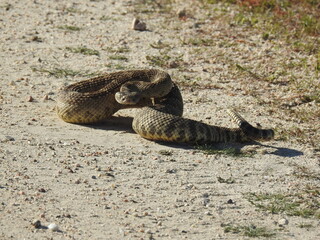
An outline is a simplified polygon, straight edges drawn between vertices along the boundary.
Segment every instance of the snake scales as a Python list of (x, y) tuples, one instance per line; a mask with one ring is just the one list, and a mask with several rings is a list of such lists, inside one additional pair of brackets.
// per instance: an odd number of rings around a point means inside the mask
[(169, 74), (163, 71), (153, 69), (151, 70), (134, 70), (115, 72), (75, 83), (61, 89), (58, 94), (56, 111), (59, 117), (66, 122), (84, 124), (92, 123), (102, 121), (109, 117), (119, 110), (126, 108), (141, 108), (141, 111), (134, 117), (132, 125), (134, 131), (146, 139), (163, 141), (195, 143), (200, 144), (218, 142), (240, 142), (250, 140), (269, 140), (273, 138), (274, 134), (273, 130), (269, 129), (259, 129), (252, 126), (245, 120), (234, 110), (229, 110), (229, 113), (240, 128), (228, 128), (213, 126), (200, 122), (188, 119), (182, 117), (183, 109), (183, 102), (182, 97), (178, 88), (171, 80)]

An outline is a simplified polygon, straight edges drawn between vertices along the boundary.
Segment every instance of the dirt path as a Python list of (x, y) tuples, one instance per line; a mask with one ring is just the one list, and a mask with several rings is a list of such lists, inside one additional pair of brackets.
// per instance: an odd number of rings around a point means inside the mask
[[(182, 145), (163, 145), (145, 140), (132, 132), (130, 125), (131, 118), (136, 112), (132, 110), (123, 111), (107, 124), (88, 127), (63, 123), (55, 114), (54, 110), (56, 94), (59, 87), (99, 73), (118, 70), (156, 67), (164, 69), (172, 75), (173, 80), (180, 84), (185, 102), (185, 116), (194, 119), (217, 125), (233, 126), (224, 109), (235, 106), (251, 122), (274, 128), (291, 123), (282, 119), (280, 114), (271, 114), (256, 98), (246, 94), (241, 82), (228, 69), (228, 62), (263, 62), (277, 54), (281, 54), (285, 49), (274, 50), (271, 42), (264, 42), (254, 35), (243, 36), (237, 28), (232, 36), (225, 33), (226, 25), (220, 22), (212, 22), (194, 12), (189, 16), (191, 7), (186, 5), (186, 16), (182, 10), (183, 5), (158, 6), (131, 1), (4, 1), (0, 5), (1, 56), (0, 69), (0, 127), (0, 239), (246, 239), (258, 237), (268, 237), (276, 239), (320, 239), (319, 225), (319, 155), (312, 147), (287, 141), (273, 141), (262, 144), (240, 145), (218, 145), (219, 153), (209, 149), (201, 150)], [(148, 31), (135, 31), (130, 28), (133, 17), (141, 17), (147, 24)], [(241, 46), (241, 55), (226, 47), (232, 40), (246, 39)], [(197, 37), (206, 31), (211, 31), (212, 37), (197, 43)], [(51, 223), (57, 224), (60, 231), (51, 231), (46, 228)], [(241, 154), (231, 154), (228, 148), (241, 149)], [(38, 219), (42, 224), (37, 228), (31, 224)], [(261, 54), (268, 51), (268, 56)]]

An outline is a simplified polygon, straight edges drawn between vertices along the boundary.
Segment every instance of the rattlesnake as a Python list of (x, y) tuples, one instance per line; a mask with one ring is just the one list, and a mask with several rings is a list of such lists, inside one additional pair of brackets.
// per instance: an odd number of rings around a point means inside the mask
[(126, 108), (141, 108), (140, 112), (134, 117), (132, 125), (133, 129), (144, 138), (152, 140), (175, 142), (184, 142), (196, 144), (219, 142), (239, 142), (249, 140), (269, 140), (273, 138), (274, 134), (273, 130), (269, 129), (259, 129), (252, 126), (245, 120), (234, 110), (229, 110), (229, 113), (240, 128), (228, 128), (213, 126), (207, 124), (182, 117), (183, 109), (183, 102), (181, 94), (176, 84), (172, 82), (169, 74), (163, 71), (152, 69), (150, 70), (132, 70), (110, 73), (97, 77), (75, 83), (61, 89), (58, 94), (56, 111), (59, 117), (65, 121), (71, 123), (86, 124), (98, 122), (105, 120), (119, 110)]

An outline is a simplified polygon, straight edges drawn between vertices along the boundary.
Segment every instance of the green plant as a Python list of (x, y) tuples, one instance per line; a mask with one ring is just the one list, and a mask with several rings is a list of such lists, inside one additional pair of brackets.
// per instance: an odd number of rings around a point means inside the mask
[(122, 55), (113, 55), (109, 56), (109, 59), (112, 60), (127, 61), (128, 61), (128, 58)]
[(234, 178), (230, 177), (230, 178), (225, 179), (219, 176), (218, 175), (217, 179), (219, 183), (221, 183), (232, 184), (236, 182)]
[(66, 68), (55, 68), (49, 69), (43, 68), (31, 67), (32, 71), (36, 72), (47, 73), (51, 76), (53, 76), (57, 78), (69, 77), (69, 76), (73, 77), (76, 76), (91, 77), (97, 75), (97, 73), (91, 73), (80, 71), (78, 71)]
[(100, 55), (99, 51), (92, 49), (90, 49), (85, 46), (81, 46), (79, 47), (66, 47), (67, 50), (73, 53), (80, 53), (86, 55), (94, 55), (98, 56)]
[(224, 228), (224, 232), (226, 233), (230, 233), (237, 234), (239, 233), (245, 236), (249, 237), (253, 237), (257, 238), (258, 237), (262, 237), (269, 238), (275, 235), (273, 232), (265, 227), (258, 227), (254, 225), (243, 226), (239, 225), (227, 224), (221, 226)]
[(307, 187), (304, 191), (292, 194), (285, 194), (279, 193), (275, 194), (263, 193), (249, 193), (245, 195), (246, 199), (252, 204), (256, 207), (261, 210), (270, 212), (274, 214), (284, 213), (291, 216), (300, 216), (305, 218), (314, 217), (320, 219), (320, 214), (316, 212), (320, 205), (320, 193), (319, 188), (315, 187)]
[(61, 29), (67, 31), (79, 31), (82, 29), (80, 27), (67, 25), (61, 25), (63, 26), (59, 26), (56, 28)]

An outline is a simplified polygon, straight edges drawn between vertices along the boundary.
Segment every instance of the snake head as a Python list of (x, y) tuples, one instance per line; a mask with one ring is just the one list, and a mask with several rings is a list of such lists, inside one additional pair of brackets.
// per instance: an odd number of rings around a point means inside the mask
[(115, 94), (115, 98), (118, 103), (125, 105), (133, 105), (137, 104), (140, 100), (140, 96), (135, 92), (118, 92)]

